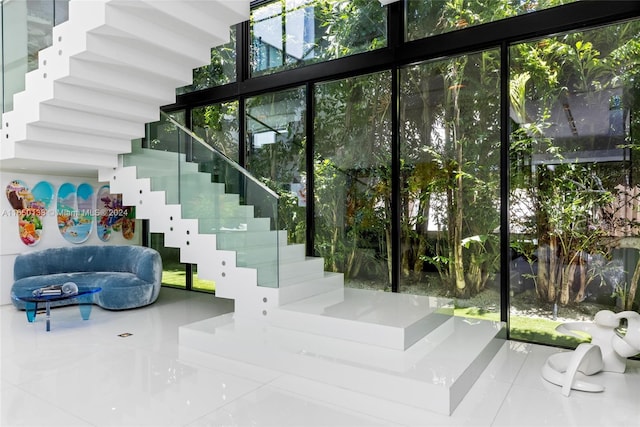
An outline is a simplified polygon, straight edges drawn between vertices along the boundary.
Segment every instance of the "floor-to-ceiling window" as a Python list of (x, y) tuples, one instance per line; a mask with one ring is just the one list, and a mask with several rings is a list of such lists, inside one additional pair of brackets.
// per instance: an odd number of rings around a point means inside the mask
[(314, 219), (315, 225), (314, 248), (315, 254), (324, 257), (326, 270), (343, 273), (348, 286), (382, 289), (390, 289), (391, 222), (391, 73), (389, 71), (319, 84), (315, 87), (313, 168), (314, 180)]
[(276, 0), (254, 7), (251, 13), (251, 75), (257, 76), (351, 55), (366, 51), (382, 48), (386, 46), (386, 12), (377, 1), (361, 0)]
[(457, 297), (467, 305), (475, 307), (474, 298), (481, 298), (481, 305), (487, 311), (499, 312), (500, 244), (500, 51), (494, 49), (408, 66), (400, 71), (400, 121), (401, 143), (400, 196), (401, 214), (401, 292)]
[(511, 335), (517, 338), (553, 343), (558, 338), (547, 329), (534, 324), (565, 319), (591, 319), (598, 310), (638, 310), (637, 289), (640, 274), (639, 251), (640, 247), (638, 167), (640, 86), (640, 21), (636, 20), (577, 32), (571, 32), (515, 44), (510, 47), (510, 148), (511, 170), (510, 204), (511, 208), (510, 239), (513, 255), (511, 273)]
[(393, 2), (383, 8), (378, 1), (254, 1), (251, 21), (235, 28), (241, 51), (235, 54), (237, 78), (178, 96), (178, 102), (166, 110), (187, 108), (195, 131), (205, 140), (231, 116), (219, 107), (230, 102), (237, 110), (237, 146), (231, 156), (284, 198), (280, 219), (292, 242), (305, 242), (308, 255), (323, 256), (326, 270), (343, 272), (348, 286), (454, 298), (457, 314), (509, 321), (512, 338), (570, 346), (553, 332), (558, 320), (590, 318), (598, 308), (638, 310), (638, 265), (636, 181), (640, 39), (640, 3), (562, 0), (465, 2), (441, 0)]

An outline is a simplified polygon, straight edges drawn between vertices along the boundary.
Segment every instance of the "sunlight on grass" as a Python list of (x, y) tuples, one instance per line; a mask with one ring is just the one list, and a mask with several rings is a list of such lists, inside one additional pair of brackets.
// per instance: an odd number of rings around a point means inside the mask
[[(179, 264), (180, 265), (169, 266), (165, 266), (162, 276), (162, 284), (173, 287), (186, 288), (186, 272), (183, 265)], [(196, 273), (193, 276), (193, 289), (196, 290), (211, 292), (215, 292), (215, 282), (208, 280), (199, 279)]]
[[(589, 342), (588, 337), (582, 340), (556, 332), (555, 328), (563, 322), (541, 318), (531, 317), (511, 316), (510, 321), (511, 330), (509, 338), (513, 339), (562, 347), (575, 348), (580, 342)], [(476, 318), (494, 321), (500, 321), (499, 313), (492, 312), (488, 312), (476, 307), (468, 307), (466, 308), (457, 308), (453, 311), (456, 316)]]

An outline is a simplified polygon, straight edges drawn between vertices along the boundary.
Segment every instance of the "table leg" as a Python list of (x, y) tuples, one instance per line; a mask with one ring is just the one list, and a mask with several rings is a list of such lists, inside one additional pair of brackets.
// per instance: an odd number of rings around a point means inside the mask
[(46, 301), (45, 305), (46, 307), (46, 331), (50, 331), (50, 301)]
[(37, 303), (35, 302), (26, 302), (25, 305), (25, 310), (27, 318), (30, 323), (35, 321), (37, 310)]
[(78, 300), (80, 312), (83, 320), (88, 320), (90, 316), (92, 309), (93, 303), (93, 299), (92, 295), (82, 295), (77, 298)]

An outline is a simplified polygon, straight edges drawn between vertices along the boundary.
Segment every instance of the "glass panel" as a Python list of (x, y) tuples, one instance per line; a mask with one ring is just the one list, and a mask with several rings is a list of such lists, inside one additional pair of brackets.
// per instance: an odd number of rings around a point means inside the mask
[(449, 0), (406, 0), (406, 40), (414, 40), (461, 29), (523, 14), (529, 13), (564, 4), (574, 2), (579, 0), (505, 0), (471, 1)]
[(2, 48), (3, 94), (3, 111), (9, 111), (13, 109), (13, 95), (24, 90), (25, 84), (24, 75), (28, 72), (38, 68), (38, 52), (52, 44), (52, 26), (68, 20), (68, 0), (25, 0), (20, 1), (2, 1), (2, 15), (0, 15), (3, 35), (1, 44)]
[(315, 146), (314, 154), (315, 238), (314, 250), (318, 256), (324, 257), (326, 270), (344, 273), (346, 286), (390, 290), (391, 228), (391, 72), (384, 72), (320, 84), (315, 87), (315, 115), (314, 124)]
[(640, 54), (640, 21), (629, 22), (522, 43), (511, 47), (510, 81), (511, 121), (511, 187), (510, 192), (511, 218), (510, 235), (512, 251), (511, 276), (512, 307), (511, 312), (511, 337), (538, 342), (575, 346), (577, 340), (555, 334), (554, 328), (560, 321), (591, 320), (598, 310), (639, 310), (637, 288), (640, 266), (638, 262), (639, 218), (638, 154), (640, 129), (640, 66), (637, 59)]
[(500, 212), (500, 55), (497, 49), (409, 66), (400, 71), (401, 87), (400, 112), (401, 134), (401, 273), (400, 292), (457, 298), (456, 315), (487, 317), (499, 321), (499, 267), (500, 253), (499, 234)]
[(68, 20), (68, 16), (69, 0), (55, 0), (54, 7), (54, 25), (58, 25)]
[(201, 279), (198, 275), (197, 268), (198, 267), (195, 263), (193, 266), (192, 264), (193, 278), (192, 289), (194, 290), (208, 292), (215, 292), (215, 282), (210, 280)]
[(238, 107), (239, 105), (237, 101), (233, 101), (223, 103), (213, 104), (192, 109), (191, 113), (192, 127), (193, 132), (201, 138), (209, 145), (217, 149), (227, 157), (237, 162), (239, 161), (239, 150)]
[[(3, 94), (0, 100), (0, 115), (5, 112), (4, 91), (5, 70), (4, 61), (4, 30), (3, 32), (4, 22), (3, 13), (4, 5), (3, 1), (0, 1), (0, 94)], [(5, 125), (0, 121), (0, 129)]]
[(178, 95), (231, 83), (236, 81), (236, 26), (230, 27), (230, 42), (216, 47), (211, 50), (211, 64), (198, 68), (193, 71), (193, 84), (179, 88), (175, 91)]
[(306, 104), (305, 87), (263, 95), (247, 99), (246, 103), (247, 169), (260, 178), (272, 189), (280, 195), (279, 229), (287, 231), (288, 243), (304, 243), (306, 226), (306, 168), (305, 164), (306, 130)]
[(377, 1), (363, 0), (278, 0), (253, 9), (251, 15), (251, 37), (252, 43), (251, 58), (252, 76), (260, 75), (321, 61), (325, 61), (376, 49), (386, 47), (386, 10)]
[(156, 250), (161, 254), (163, 266), (162, 283), (164, 285), (173, 287), (186, 288), (186, 265), (180, 262), (180, 250), (177, 248), (164, 247), (164, 234), (152, 233), (150, 235), (150, 247)]
[(27, 72), (37, 68), (38, 64), (38, 58), (37, 53), (43, 48), (51, 45), (51, 34), (53, 23), (53, 2), (49, 0), (33, 1), (23, 1), (3, 2), (3, 28), (4, 38), (3, 54), (4, 60), (4, 79), (5, 95), (4, 99), (5, 111), (13, 110), (13, 94), (23, 91), (25, 86), (24, 76)]
[(161, 190), (165, 192), (167, 203), (181, 205), (182, 218), (198, 219), (199, 234), (216, 234), (217, 249), (236, 251), (236, 266), (255, 268), (258, 273), (258, 285), (263, 286), (278, 287), (279, 233), (275, 228), (278, 223), (278, 196), (237, 164), (209, 145), (201, 138), (162, 112), (161, 122), (152, 124), (150, 147), (157, 147), (161, 150), (139, 149), (125, 156), (125, 165), (137, 165), (139, 178), (150, 177), (152, 190)]

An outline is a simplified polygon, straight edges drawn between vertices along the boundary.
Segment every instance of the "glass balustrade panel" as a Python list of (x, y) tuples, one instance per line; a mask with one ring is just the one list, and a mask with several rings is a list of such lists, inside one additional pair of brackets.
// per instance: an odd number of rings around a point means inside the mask
[[(278, 218), (278, 195), (233, 161), (214, 148), (217, 143), (207, 142), (166, 114), (161, 112), (161, 121), (149, 125), (148, 134), (149, 149), (136, 149), (125, 157), (125, 165), (136, 165), (138, 169), (138, 178), (147, 177), (151, 179), (152, 189), (166, 191), (166, 203), (180, 204), (183, 219), (198, 219), (198, 232), (202, 234), (216, 234), (217, 249), (236, 251), (236, 266), (257, 269), (259, 286), (278, 287), (279, 234), (277, 230)], [(178, 118), (183, 119), (183, 114), (177, 114)], [(281, 242), (286, 245), (286, 238)]]

